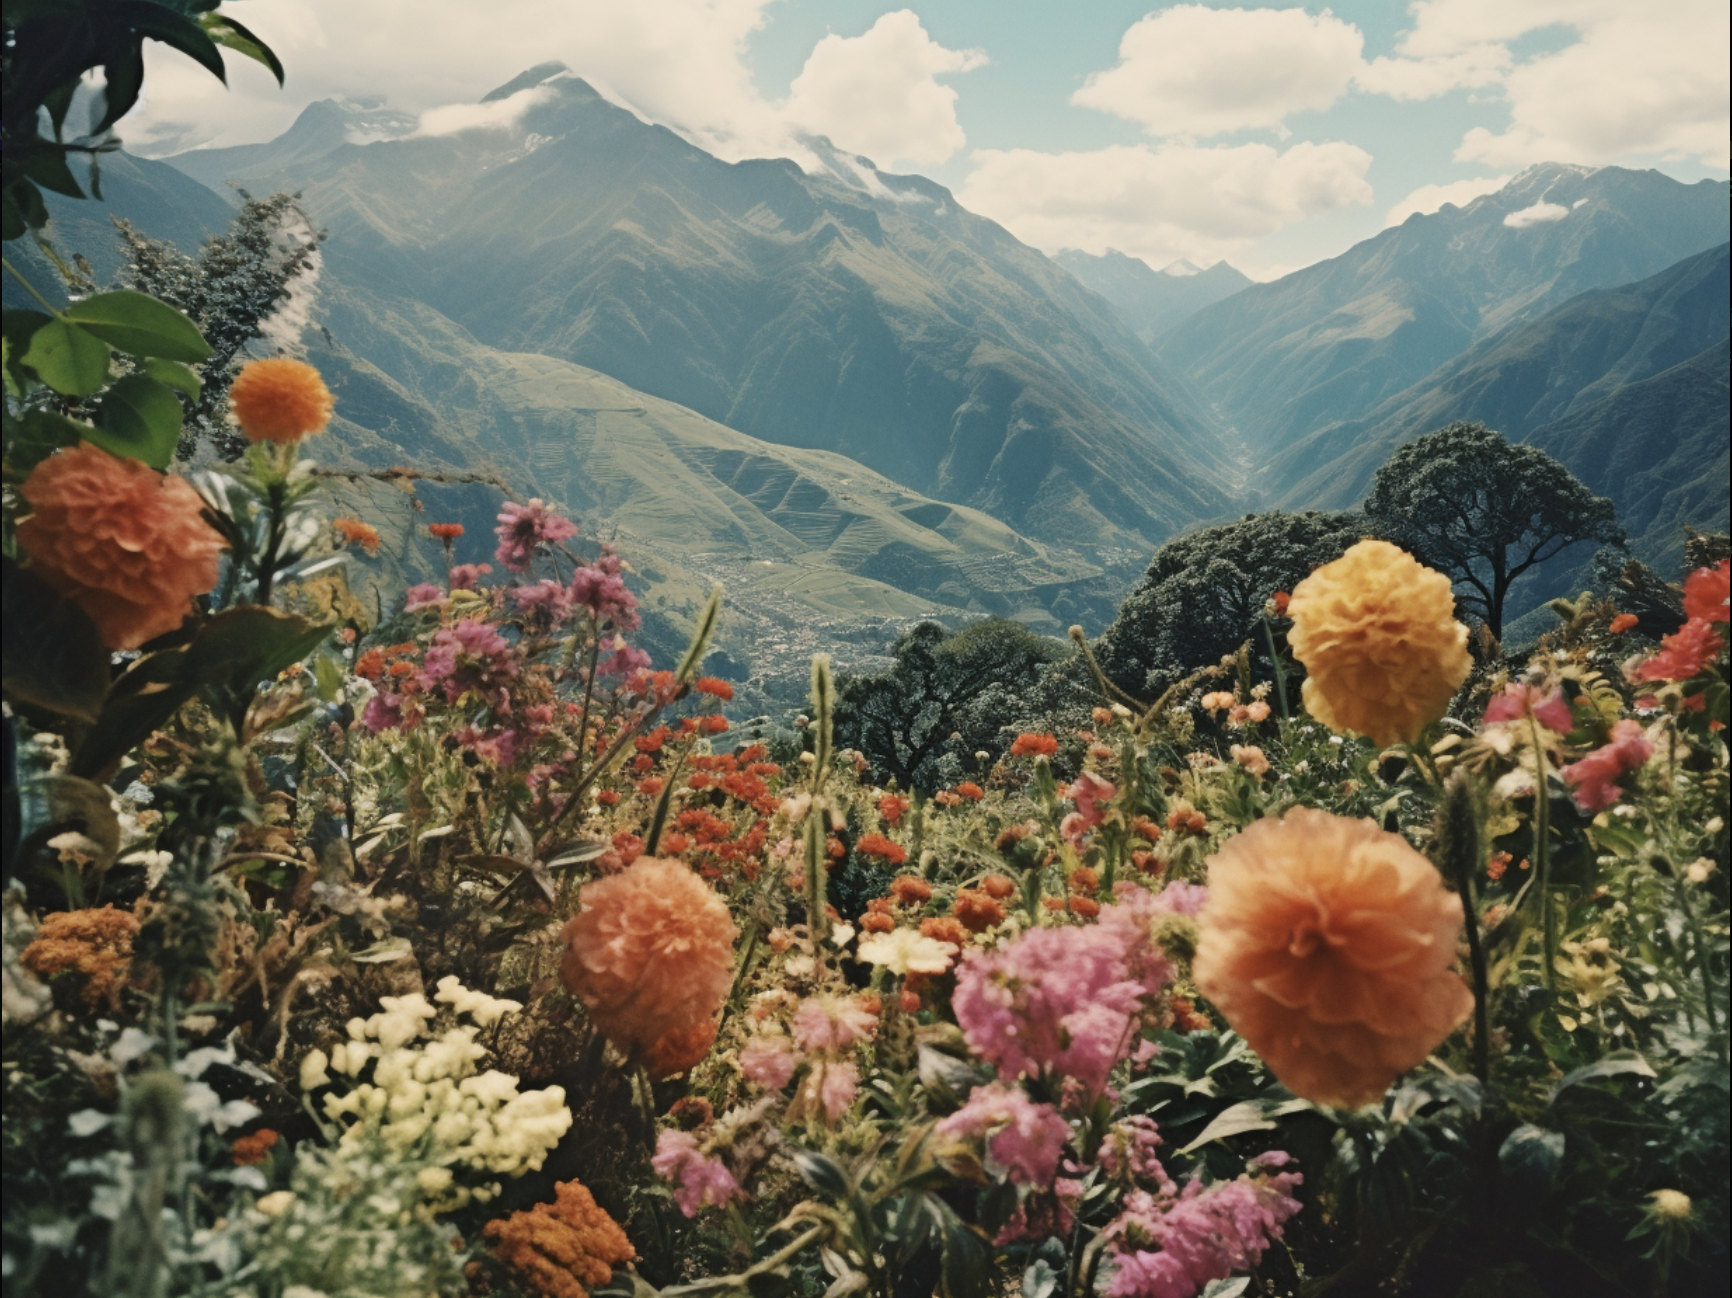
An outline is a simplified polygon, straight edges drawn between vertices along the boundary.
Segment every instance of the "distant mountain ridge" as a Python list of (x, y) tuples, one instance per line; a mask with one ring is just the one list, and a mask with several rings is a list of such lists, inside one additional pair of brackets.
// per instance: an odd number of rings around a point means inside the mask
[[(1704, 180), (1688, 186), (1655, 172), (1545, 164), (1531, 168), (1494, 193), (1429, 214), (1417, 214), (1337, 257), (1247, 289), (1197, 313), (1157, 341), (1157, 350), (1245, 437), (1254, 463), (1272, 464), (1280, 453), (1320, 427), (1358, 419), (1478, 342), (1522, 321), (1533, 319), (1579, 293), (1641, 279), (1728, 239), (1731, 184)], [(1257, 472), (1258, 485), (1284, 499), (1298, 481), (1290, 466)]]
[(1202, 309), (1249, 287), (1254, 281), (1223, 260), (1203, 270), (1188, 262), (1174, 263), (1158, 271), (1142, 260), (1111, 249), (1100, 256), (1069, 249), (1056, 252), (1051, 259), (1070, 272), (1086, 287), (1106, 298), (1143, 342), (1151, 343)]
[[(579, 78), (554, 74), (511, 132), (480, 131), (352, 145), (332, 114), (223, 163), (243, 183), (296, 189), (330, 234), (328, 267), (347, 284), (428, 302), (489, 346), (568, 358), (771, 443), (840, 452), (923, 493), (984, 509), (1032, 537), (1077, 548), (1145, 550), (1165, 535), (1234, 507), (1231, 439), (1103, 302), (997, 225), (960, 209), (948, 191), (920, 177), (892, 176), (829, 149), (829, 174), (808, 175), (786, 159), (727, 164), (604, 100)], [(208, 179), (208, 160), (190, 155), (168, 161)], [(315, 127), (331, 147), (308, 157)]]

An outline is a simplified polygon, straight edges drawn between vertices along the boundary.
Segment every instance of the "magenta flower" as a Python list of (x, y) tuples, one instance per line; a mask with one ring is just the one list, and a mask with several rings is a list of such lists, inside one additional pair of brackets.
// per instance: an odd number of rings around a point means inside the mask
[(756, 1035), (741, 1049), (738, 1060), (741, 1071), (748, 1081), (768, 1091), (782, 1091), (791, 1080), (800, 1059), (786, 1038), (772, 1035)]
[(505, 689), (506, 682), (517, 675), (519, 665), (509, 643), (490, 626), (476, 619), (466, 617), (455, 625), (439, 629), (426, 655), (419, 679), (422, 688), (442, 691), (447, 702), (455, 705), (466, 693), (480, 694), (501, 712), (509, 712), (509, 699)]
[(575, 604), (588, 609), (599, 623), (611, 623), (617, 630), (634, 631), (640, 624), (636, 598), (625, 585), (620, 573), (620, 561), (609, 551), (605, 551), (594, 566), (580, 568), (575, 572), (571, 587), (571, 598)]
[(1045, 1188), (1052, 1185), (1064, 1147), (1070, 1136), (1070, 1126), (1052, 1105), (1032, 1101), (1020, 1087), (992, 1083), (975, 1089), (962, 1109), (941, 1121), (934, 1130), (937, 1135), (954, 1139), (976, 1139), (991, 1132), (986, 1151), (1014, 1182)]
[(651, 1161), (653, 1171), (674, 1185), (674, 1197), (683, 1214), (691, 1218), (704, 1206), (724, 1206), (746, 1196), (730, 1171), (720, 1160), (704, 1156), (693, 1133), (665, 1129), (658, 1136), (656, 1152)]
[(387, 730), (401, 728), (404, 724), (403, 697), (394, 693), (376, 693), (368, 702), (362, 714), (362, 722), (371, 733), (378, 734)]
[(1567, 734), (1574, 728), (1574, 720), (1569, 706), (1560, 692), (1555, 690), (1547, 694), (1530, 685), (1512, 683), (1507, 685), (1503, 693), (1493, 698), (1487, 706), (1483, 719), (1484, 723), (1491, 724), (1516, 720), (1531, 716), (1542, 725), (1556, 733)]
[(544, 579), (531, 585), (511, 588), (510, 593), (513, 602), (520, 611), (543, 617), (551, 624), (556, 624), (569, 615), (572, 607), (572, 596), (562, 583), (549, 579)]
[(412, 612), (431, 607), (442, 605), (448, 597), (444, 589), (432, 583), (422, 583), (410, 587), (405, 594), (405, 612)]
[(1164, 1194), (1172, 1194), (1176, 1189), (1158, 1157), (1157, 1151), (1162, 1143), (1156, 1122), (1145, 1115), (1132, 1115), (1117, 1122), (1109, 1130), (1100, 1147), (1098, 1161), (1109, 1176), (1120, 1177), (1138, 1183), (1152, 1184)]
[(1211, 1282), (1256, 1265), (1271, 1242), (1280, 1238), (1284, 1225), (1302, 1206), (1288, 1193), (1303, 1180), (1298, 1173), (1282, 1172), (1263, 1175), (1288, 1161), (1285, 1154), (1273, 1153), (1253, 1161), (1254, 1174), (1205, 1188), (1195, 1179), (1175, 1198), (1133, 1191), (1124, 1198), (1125, 1210), (1105, 1231), (1113, 1246), (1115, 1268), (1108, 1291), (1112, 1298), (1192, 1298)]
[(602, 648), (608, 652), (607, 656), (599, 660), (597, 670), (599, 675), (627, 675), (650, 666), (651, 660), (648, 653), (626, 643), (621, 637), (616, 636), (603, 643)]
[(576, 535), (578, 530), (572, 522), (552, 510), (538, 497), (524, 504), (506, 501), (498, 515), (496, 560), (515, 571), (527, 570), (537, 546), (557, 543)]
[(1584, 813), (1593, 814), (1612, 806), (1624, 792), (1616, 782), (1626, 773), (1640, 767), (1653, 755), (1653, 748), (1637, 722), (1625, 719), (1617, 722), (1612, 730), (1610, 742), (1578, 761), (1562, 768), (1560, 773), (1566, 784), (1574, 790), (1576, 803)]
[(480, 579), (492, 572), (492, 565), (484, 563), (479, 564), (460, 564), (453, 567), (450, 572), (451, 590), (474, 590)]

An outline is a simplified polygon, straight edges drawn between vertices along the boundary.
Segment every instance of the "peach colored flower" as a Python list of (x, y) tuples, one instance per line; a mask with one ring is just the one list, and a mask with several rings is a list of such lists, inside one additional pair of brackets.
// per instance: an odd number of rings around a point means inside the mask
[(1300, 807), (1276, 819), (1260, 820), (1229, 841), (1209, 860), (1208, 901), (1202, 912), (1194, 969), (1197, 984), (1286, 1086), (1304, 1098), (1345, 1108), (1376, 1102), (1400, 1074), (1421, 1062), (1471, 1012), (1472, 993), (1451, 967), (1463, 923), (1463, 906), (1429, 861), (1398, 836), (1365, 821)]
[(1270, 764), (1263, 749), (1257, 746), (1243, 746), (1234, 744), (1230, 748), (1230, 754), (1234, 761), (1251, 774), (1255, 776), (1260, 776), (1269, 772)]
[(229, 407), (248, 440), (292, 443), (324, 430), (330, 419), (335, 402), (316, 368), (292, 358), (280, 357), (253, 361), (244, 366), (229, 390)]
[(636, 1056), (649, 1056), (669, 1034), (693, 1032), (719, 1009), (728, 991), (737, 931), (725, 904), (700, 877), (678, 860), (642, 856), (620, 873), (588, 883), (581, 891), (582, 910), (565, 928), (567, 948), (560, 968), (565, 985), (583, 1001), (597, 1027), (618, 1046)]
[(30, 569), (83, 610), (110, 649), (131, 649), (179, 627), (192, 608), (192, 599), (215, 586), (224, 541), (202, 518), (203, 502), (191, 486), (178, 476), (163, 475), (134, 460), (117, 457), (87, 442), (52, 454), (36, 465), (19, 490), (33, 512), (17, 526), (18, 541), (31, 560)]
[(1354, 730), (1383, 746), (1415, 740), (1426, 727), (1441, 717), (1470, 671), (1466, 627), (1454, 619), (1454, 601), (1448, 576), (1425, 567), (1396, 545), (1368, 538), (1351, 547), (1341, 558), (1317, 569), (1295, 588), (1288, 611), (1293, 621), (1288, 643), (1309, 674), (1302, 688), (1307, 711), (1332, 730)]
[(649, 1050), (645, 1065), (652, 1078), (662, 1079), (684, 1074), (707, 1057), (716, 1039), (718, 1027), (712, 1018), (704, 1018), (675, 1029), (659, 1038)]

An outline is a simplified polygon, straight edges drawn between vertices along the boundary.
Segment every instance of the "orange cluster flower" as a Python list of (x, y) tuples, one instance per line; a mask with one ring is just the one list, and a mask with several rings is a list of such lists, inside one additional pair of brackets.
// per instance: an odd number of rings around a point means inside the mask
[(32, 511), (17, 527), (17, 540), (30, 559), (30, 570), (83, 610), (110, 649), (131, 649), (176, 629), (193, 609), (193, 597), (215, 587), (224, 541), (201, 517), (205, 505), (195, 490), (179, 476), (163, 475), (137, 461), (115, 456), (87, 442), (53, 453), (36, 465), (18, 490)]
[(1628, 613), (1618, 613), (1611, 618), (1608, 629), (1612, 635), (1619, 635), (1636, 627), (1640, 620), (1636, 615)]
[(858, 926), (864, 933), (887, 933), (893, 931), (897, 926), (895, 921), (890, 915), (869, 910), (860, 917)]
[(35, 938), (18, 957), (23, 967), (45, 982), (61, 974), (74, 974), (83, 980), (80, 995), (85, 1005), (93, 1010), (105, 1003), (113, 1004), (125, 984), (130, 968), (134, 942), (141, 925), (133, 913), (108, 905), (101, 908), (49, 913), (43, 920)]
[(636, 1260), (636, 1252), (618, 1223), (596, 1203), (589, 1190), (576, 1180), (555, 1184), (556, 1201), (488, 1222), (482, 1230), (498, 1258), (520, 1276), (531, 1292), (553, 1298), (587, 1298), (587, 1287), (598, 1287), (610, 1281), (615, 1264)]
[(264, 1162), (269, 1156), (269, 1151), (281, 1141), (280, 1133), (268, 1128), (263, 1128), (256, 1132), (238, 1138), (231, 1143), (231, 1156), (235, 1166), (253, 1166)]
[(887, 794), (877, 799), (877, 808), (881, 817), (885, 823), (893, 827), (897, 826), (911, 805), (908, 798), (894, 794)]
[(1058, 747), (1057, 739), (1051, 733), (1025, 732), (1019, 734), (1009, 750), (1011, 756), (1039, 756), (1050, 757), (1056, 754)]
[(1172, 804), (1167, 819), (1167, 827), (1174, 832), (1201, 836), (1208, 832), (1207, 818), (1186, 799), (1179, 799)]
[(965, 781), (957, 784), (955, 792), (962, 797), (974, 801), (978, 801), (985, 797), (985, 790), (979, 785), (971, 781)]
[(948, 790), (941, 790), (933, 795), (933, 801), (940, 806), (951, 808), (958, 806), (962, 801), (962, 795), (954, 791)]
[(253, 361), (244, 366), (229, 389), (229, 408), (248, 440), (292, 443), (323, 431), (331, 418), (334, 402), (330, 392), (315, 367), (291, 358), (280, 357)]
[(1445, 887), (1435, 867), (1399, 836), (1374, 824), (1299, 806), (1278, 819), (1261, 819), (1229, 841), (1209, 860), (1209, 899), (1203, 911), (1194, 967), (1197, 984), (1291, 1091), (1319, 1103), (1352, 1108), (1377, 1101), (1400, 1074), (1422, 1062), (1471, 1012), (1472, 992), (1451, 968), (1464, 921), (1461, 899)]
[(1466, 627), (1455, 619), (1451, 580), (1388, 542), (1368, 539), (1355, 544), (1339, 559), (1318, 568), (1295, 588), (1289, 610), (1293, 623), (1288, 643), (1308, 673), (1301, 692), (1307, 711), (1331, 730), (1354, 730), (1382, 746), (1414, 741), (1426, 727), (1440, 718), (1471, 670)]
[(919, 930), (923, 936), (942, 942), (949, 943), (959, 948), (965, 947), (969, 943), (970, 934), (961, 921), (951, 916), (930, 917), (921, 922)]
[(1079, 866), (1070, 876), (1069, 884), (1075, 890), (1086, 893), (1095, 891), (1099, 885), (1099, 876), (1094, 869), (1084, 866)]
[(458, 523), (434, 523), (428, 525), (428, 531), (430, 535), (444, 542), (449, 543), (463, 536), (465, 532), (464, 524)]
[(341, 517), (333, 520), (333, 526), (345, 543), (358, 545), (369, 554), (377, 553), (380, 545), (380, 535), (376, 528), (360, 520), (348, 517)]
[(881, 834), (873, 832), (861, 836), (856, 845), (856, 852), (861, 855), (876, 857), (893, 866), (902, 865), (907, 859), (907, 852), (903, 847)]
[(890, 884), (891, 892), (899, 903), (905, 906), (915, 906), (923, 904), (931, 898), (933, 890), (931, 884), (923, 878), (912, 875), (900, 875)]
[(958, 921), (972, 933), (979, 933), (1003, 921), (1006, 915), (1005, 908), (996, 900), (983, 891), (972, 889), (959, 889), (953, 904), (953, 913)]
[(734, 686), (729, 682), (720, 678), (706, 676), (695, 679), (692, 688), (697, 692), (709, 695), (725, 702), (734, 699)]
[(561, 972), (565, 985), (583, 1001), (597, 1027), (619, 1047), (638, 1057), (648, 1056), (664, 1038), (709, 1020), (721, 1006), (729, 985), (737, 930), (724, 902), (699, 876), (678, 860), (641, 856), (620, 873), (587, 883), (580, 894), (583, 910), (567, 924)]
[(981, 891), (994, 899), (1003, 900), (1010, 898), (1017, 892), (1017, 884), (1004, 874), (992, 873), (982, 877), (979, 886)]
[(652, 1078), (659, 1080), (677, 1076), (690, 1070), (707, 1057), (716, 1040), (718, 1025), (713, 1019), (706, 1018), (666, 1033), (651, 1047), (645, 1059), (645, 1068)]

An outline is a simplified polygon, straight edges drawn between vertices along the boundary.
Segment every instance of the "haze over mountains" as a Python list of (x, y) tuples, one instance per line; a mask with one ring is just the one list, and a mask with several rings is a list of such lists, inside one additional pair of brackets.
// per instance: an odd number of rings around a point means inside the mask
[[(1223, 263), (1196, 274), (1162, 273), (1122, 254), (1042, 256), (922, 177), (891, 175), (814, 139), (812, 174), (783, 159), (724, 163), (550, 65), (530, 70), (468, 110), (480, 126), (431, 136), (382, 103), (316, 103), (277, 141), (150, 162), (117, 155), (103, 163), (108, 208), (188, 250), (227, 222), (235, 182), (256, 193), (293, 189), (328, 236), (310, 353), (339, 396), (331, 451), (359, 469), (479, 470), (609, 528), (651, 587), (647, 607), (675, 633), (714, 578), (735, 592), (729, 650), (753, 672), (796, 661), (812, 633), (877, 642), (914, 617), (999, 613), (1054, 632), (1073, 620), (1100, 627), (1163, 538), (1255, 508), (1352, 505), (1395, 444), (1456, 418), (1475, 418), (1542, 445), (1619, 505), (1642, 554), (1672, 557), (1680, 522), (1726, 525), (1728, 185), (1611, 168), (1537, 167), (1474, 203), (1414, 217), (1331, 260), (1258, 285)], [(119, 259), (99, 205), (51, 198), (56, 238), (110, 277)], [(405, 544), (397, 580), (423, 575), (437, 557), (412, 545), (417, 519), (396, 489), (362, 481), (350, 493)], [(422, 493), (469, 526), (480, 554), (494, 498), (486, 488), (428, 487)]]

